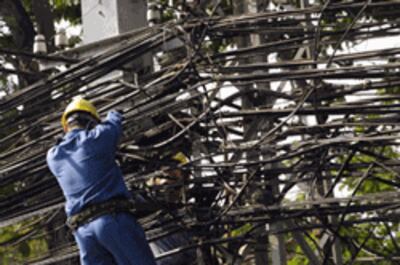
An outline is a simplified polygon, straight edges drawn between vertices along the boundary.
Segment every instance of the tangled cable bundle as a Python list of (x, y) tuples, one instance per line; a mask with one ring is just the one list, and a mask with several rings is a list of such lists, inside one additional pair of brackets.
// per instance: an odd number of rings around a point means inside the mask
[[(155, 205), (156, 210), (139, 217), (150, 241), (165, 237), (177, 231), (184, 231), (192, 234), (191, 243), (162, 254), (166, 256), (196, 248), (209, 248), (209, 257), (219, 264), (236, 264), (252, 258), (243, 248), (250, 248), (260, 236), (291, 235), (299, 242), (299, 235), (308, 235), (311, 240), (318, 240), (310, 234), (318, 231), (320, 238), (328, 234), (332, 245), (336, 240), (351, 251), (351, 258), (364, 257), (392, 260), (396, 254), (380, 249), (370, 249), (364, 241), (377, 236), (370, 230), (364, 238), (348, 231), (360, 229), (366, 224), (380, 223), (386, 227), (385, 237), (397, 246), (394, 235), (399, 217), (400, 182), (398, 150), (400, 97), (400, 48), (369, 47), (364, 49), (351, 47), (350, 43), (385, 42), (400, 35), (400, 1), (344, 1), (327, 5), (277, 12), (265, 12), (235, 16), (185, 19), (178, 23), (169, 22), (131, 32), (126, 38), (110, 46), (106, 51), (80, 60), (66, 59), (60, 56), (52, 58), (68, 65), (64, 71), (51, 70), (40, 81), (0, 99), (0, 187), (0, 227), (4, 228), (21, 222), (26, 225), (24, 232), (0, 245), (15, 245), (48, 233), (44, 228), (62, 212), (63, 197), (56, 181), (47, 168), (45, 159), (47, 150), (63, 134), (59, 122), (62, 110), (73, 96), (82, 95), (94, 102), (103, 117), (110, 109), (121, 109), (124, 114), (124, 134), (117, 157), (130, 189)], [(65, 243), (24, 264), (48, 264), (78, 256), (74, 243)], [(157, 55), (158, 64), (152, 71), (138, 70), (133, 75), (131, 64), (134, 60)], [(148, 181), (165, 178), (167, 170), (182, 170), (184, 177), (176, 182), (165, 181), (158, 185), (150, 185)], [(185, 163), (171, 163), (170, 157), (181, 151), (189, 160)], [(166, 50), (165, 45), (171, 41), (180, 44), (173, 50)], [(315, 255), (321, 262), (326, 256), (320, 248)], [(171, 204), (165, 197), (174, 192), (175, 199)], [(66, 229), (61, 225), (53, 227), (54, 231)]]

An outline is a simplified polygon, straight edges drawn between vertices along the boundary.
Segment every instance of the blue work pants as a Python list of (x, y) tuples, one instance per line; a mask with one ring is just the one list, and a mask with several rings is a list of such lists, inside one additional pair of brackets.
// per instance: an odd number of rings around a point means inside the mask
[(78, 244), (80, 251), (81, 265), (156, 265), (153, 255), (146, 240), (144, 232), (142, 228), (131, 214), (127, 213), (116, 213), (102, 216), (86, 224), (79, 227), (74, 233), (75, 238)]

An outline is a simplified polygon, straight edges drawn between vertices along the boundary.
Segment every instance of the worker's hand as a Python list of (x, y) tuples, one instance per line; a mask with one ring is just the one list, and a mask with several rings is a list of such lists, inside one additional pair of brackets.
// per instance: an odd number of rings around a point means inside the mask
[(123, 115), (119, 112), (116, 111), (116, 110), (112, 110), (108, 112), (106, 120), (108, 121), (121, 122), (123, 119)]
[(114, 109), (109, 112), (110, 113), (114, 113), (114, 115), (116, 115), (120, 117), (121, 119), (123, 116), (123, 110), (119, 109)]
[(116, 109), (115, 110), (115, 111), (122, 115), (124, 114), (124, 110), (119, 108), (118, 108)]

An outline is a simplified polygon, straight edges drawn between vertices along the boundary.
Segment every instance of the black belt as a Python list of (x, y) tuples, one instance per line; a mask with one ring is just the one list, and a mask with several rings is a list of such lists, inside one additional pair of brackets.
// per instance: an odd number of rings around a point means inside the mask
[(102, 203), (86, 206), (83, 210), (76, 214), (68, 218), (66, 223), (72, 230), (76, 230), (78, 228), (82, 225), (90, 222), (103, 215), (110, 214), (114, 214), (120, 212), (132, 212), (133, 208), (133, 204), (129, 200), (124, 198), (124, 199), (119, 198), (117, 199), (112, 199), (108, 201)]

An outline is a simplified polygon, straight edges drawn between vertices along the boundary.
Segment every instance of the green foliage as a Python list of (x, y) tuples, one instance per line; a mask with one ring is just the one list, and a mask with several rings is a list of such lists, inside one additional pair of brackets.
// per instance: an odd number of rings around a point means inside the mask
[(31, 228), (26, 225), (28, 223), (20, 223), (0, 229), (0, 264), (4, 265), (21, 264), (25, 261), (36, 257), (39, 255), (44, 255), (48, 250), (47, 242), (43, 233), (37, 237), (27, 240), (23, 240), (19, 241), (15, 239), (20, 237), (29, 232)]
[(215, 54), (226, 51), (226, 50), (228, 46), (224, 41), (216, 40), (215, 41), (211, 40), (212, 41), (207, 41), (204, 46), (204, 48), (206, 52), (211, 54)]
[[(380, 167), (376, 166), (370, 171), (361, 184), (360, 183), (360, 177), (367, 174), (368, 165), (373, 164), (377, 161), (376, 157), (372, 156), (374, 153), (389, 160), (396, 160), (399, 158), (399, 154), (394, 147), (387, 146), (383, 148), (377, 147), (372, 147), (364, 150), (371, 152), (371, 155), (363, 153), (359, 153), (352, 157), (349, 165), (367, 165), (358, 169), (359, 175), (347, 177), (341, 184), (341, 189), (345, 188), (352, 190), (359, 185), (358, 189), (356, 194), (363, 194), (390, 191), (395, 190), (394, 186), (387, 183), (385, 180), (392, 181), (396, 181), (396, 177), (395, 173)], [(358, 126), (354, 128), (354, 133), (362, 135), (366, 131), (366, 127)], [(337, 158), (339, 164), (343, 164), (346, 158), (342, 156)], [(379, 118), (379, 115), (374, 115), (374, 118)], [(338, 172), (332, 172), (335, 176)], [(344, 173), (348, 175), (348, 172)]]
[(309, 264), (309, 260), (308, 259), (301, 248), (299, 244), (298, 244), (293, 241), (292, 244), (289, 244), (288, 249), (288, 253), (291, 253), (291, 256), (288, 257), (288, 265), (307, 265)]
[(288, 261), (288, 265), (307, 265), (309, 264), (309, 260), (307, 259), (305, 255), (296, 254), (294, 257), (289, 259)]
[[(371, 253), (376, 252), (383, 253), (389, 256), (397, 252), (396, 245), (400, 238), (398, 233), (393, 233), (393, 241), (388, 235), (388, 228), (392, 231), (399, 231), (398, 223), (387, 223), (387, 226), (381, 223), (369, 224), (366, 223), (351, 227), (342, 228), (341, 231), (342, 236), (355, 239), (360, 244), (365, 244), (366, 249), (370, 250)], [(371, 255), (362, 251), (357, 254), (357, 258), (368, 257)], [(380, 261), (373, 264), (393, 264), (386, 261)], [(353, 264), (362, 264), (361, 262), (357, 262)], [(347, 259), (351, 259), (351, 256), (348, 256)]]
[(71, 25), (77, 25), (81, 23), (81, 13), (80, 0), (51, 0), (52, 5), (53, 9), (53, 12), (57, 21), (64, 19), (71, 23)]
[(400, 94), (400, 86), (393, 86), (395, 87), (383, 88), (378, 90), (378, 94), (382, 95), (389, 94), (387, 93), (392, 94), (396, 94), (396, 95)]
[(245, 234), (253, 229), (253, 225), (249, 223), (246, 224), (236, 229), (231, 232), (231, 236), (234, 237), (240, 236)]
[(68, 40), (68, 45), (69, 47), (73, 47), (82, 42), (82, 38), (79, 36), (71, 36)]
[[(17, 116), (18, 112), (15, 108), (14, 110), (11, 110), (5, 113), (0, 116), (0, 120), (9, 121), (7, 120), (12, 120)], [(0, 139), (7, 136), (12, 133), (17, 129), (13, 128), (11, 129), (9, 129), (0, 131)], [(7, 93), (7, 90), (3, 88), (0, 88), (0, 94), (2, 90), (3, 91), (6, 93)]]

